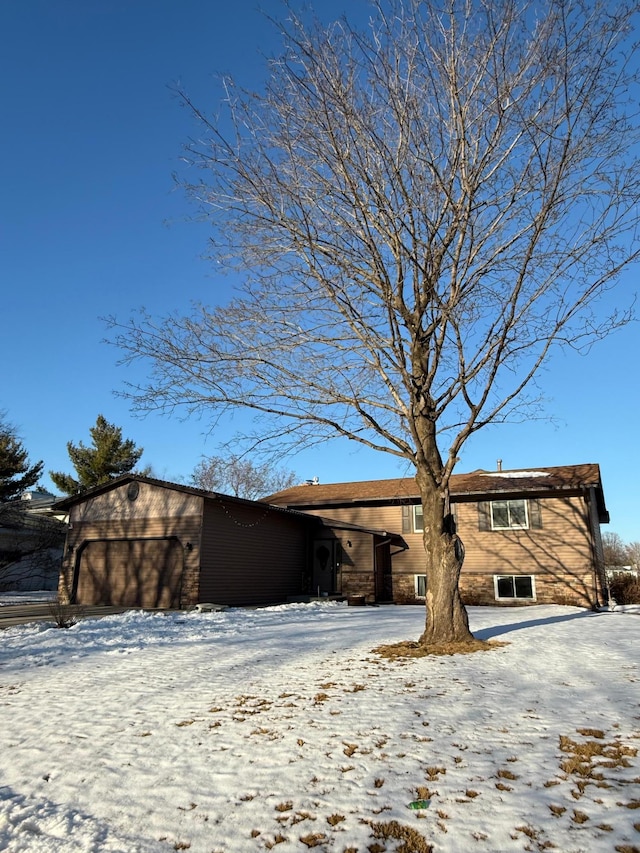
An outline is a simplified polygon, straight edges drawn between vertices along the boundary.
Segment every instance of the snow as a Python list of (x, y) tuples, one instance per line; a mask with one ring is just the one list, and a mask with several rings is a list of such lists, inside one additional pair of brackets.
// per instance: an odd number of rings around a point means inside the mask
[[(570, 607), (470, 608), (475, 636), (507, 643), (486, 653), (389, 661), (371, 651), (376, 645), (417, 637), (423, 628), (423, 608), (408, 606), (358, 607), (318, 602), (261, 609), (203, 613), (130, 613), (82, 621), (67, 631), (37, 622), (0, 633), (0, 848), (15, 853), (68, 851), (138, 853), (185, 850), (195, 853), (275, 851), (397, 851), (403, 842), (392, 838), (398, 825), (415, 830), (439, 853), (559, 850), (568, 853), (640, 849), (640, 673), (640, 607), (596, 613)], [(585, 743), (597, 754), (561, 768)], [(421, 798), (426, 809), (408, 808)]]
[(535, 471), (520, 471), (509, 471), (487, 472), (485, 476), (490, 476), (505, 479), (520, 479), (524, 478), (547, 477), (549, 476), (549, 472)]
[(56, 601), (57, 596), (57, 590), (38, 590), (34, 591), (22, 591), (4, 592), (0, 593), (0, 607), (10, 605), (19, 605), (37, 603), (44, 603)]

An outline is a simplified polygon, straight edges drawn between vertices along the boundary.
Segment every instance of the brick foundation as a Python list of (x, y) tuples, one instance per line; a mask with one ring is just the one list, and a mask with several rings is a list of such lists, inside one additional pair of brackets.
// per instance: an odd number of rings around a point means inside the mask
[[(463, 602), (470, 606), (521, 606), (543, 604), (552, 604), (585, 607), (592, 607), (597, 603), (602, 603), (602, 598), (597, 595), (594, 586), (593, 573), (572, 574), (568, 573), (552, 575), (546, 574), (535, 575), (535, 599), (496, 599), (493, 575), (469, 573), (462, 572), (459, 587)], [(424, 599), (416, 599), (414, 575), (393, 575), (393, 601), (397, 603), (413, 603)]]

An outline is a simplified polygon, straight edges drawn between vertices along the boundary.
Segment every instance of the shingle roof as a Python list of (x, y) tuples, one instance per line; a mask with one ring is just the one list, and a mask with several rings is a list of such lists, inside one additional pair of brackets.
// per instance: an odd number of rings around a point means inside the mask
[[(255, 506), (261, 503), (269, 504), (269, 501), (256, 501), (204, 490), (193, 486), (175, 483), (141, 475), (129, 473), (79, 494), (57, 501), (54, 507), (68, 511), (72, 506), (105, 493), (133, 481), (145, 483), (162, 488), (166, 488), (184, 493), (203, 497), (208, 500), (217, 500), (227, 503), (232, 502), (251, 506)], [(277, 513), (298, 517), (314, 524), (323, 524), (328, 527), (363, 531), (374, 535), (389, 536), (396, 539), (396, 534), (379, 529), (364, 526), (330, 518), (316, 514), (312, 515), (307, 514), (293, 506), (289, 507), (286, 503), (278, 504), (274, 502), (271, 506), (265, 507)]]
[[(453, 474), (451, 481), (451, 496), (455, 498), (490, 496), (496, 493), (512, 494), (537, 492), (535, 493), (576, 490), (592, 487), (599, 493), (598, 500), (601, 515), (606, 514), (599, 467), (596, 463), (578, 465), (498, 471), (477, 470), (466, 474)], [(420, 498), (416, 480), (412, 477), (339, 483), (295, 486), (262, 499), (280, 506), (298, 507), (327, 506), (358, 502), (383, 503)]]

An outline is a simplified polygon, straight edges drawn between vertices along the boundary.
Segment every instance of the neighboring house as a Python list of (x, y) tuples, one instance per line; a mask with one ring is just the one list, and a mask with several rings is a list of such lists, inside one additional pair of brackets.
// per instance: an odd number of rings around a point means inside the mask
[(57, 588), (66, 529), (64, 524), (49, 510), (56, 497), (49, 495), (49, 509), (33, 511), (34, 505), (28, 497), (0, 504), (0, 591), (20, 591), (53, 590)]
[[(451, 477), (451, 502), (457, 530), (466, 551), (459, 584), (464, 602), (471, 604), (507, 604), (552, 603), (594, 606), (607, 600), (600, 525), (609, 521), (598, 464), (579, 465), (511, 471), (478, 471)], [(334, 591), (346, 595), (365, 594), (368, 601), (382, 600), (407, 602), (425, 599), (425, 585), (422, 512), (415, 480), (411, 478), (320, 485), (314, 484), (293, 487), (266, 498), (269, 503), (373, 529), (388, 531), (389, 536), (401, 534), (404, 547), (383, 551), (345, 533), (337, 533), (331, 556)]]
[(328, 595), (336, 591), (332, 566), (341, 541), (365, 542), (367, 554), (377, 549), (388, 553), (392, 542), (401, 543), (401, 537), (388, 537), (384, 532), (339, 521), (334, 524), (317, 516), (132, 474), (59, 502), (55, 510), (69, 512), (69, 524), (58, 594), (62, 602), (155, 608), (190, 607), (202, 602), (238, 606), (276, 603), (311, 595)]
[(605, 566), (606, 573), (606, 577), (610, 580), (616, 577), (625, 576), (633, 577), (637, 579), (639, 575), (638, 569), (631, 565), (626, 566)]
[(54, 509), (54, 507), (61, 499), (57, 496), (43, 489), (34, 489), (23, 492), (20, 498), (22, 507), (29, 513), (49, 518), (53, 518), (64, 523), (67, 521), (67, 513)]

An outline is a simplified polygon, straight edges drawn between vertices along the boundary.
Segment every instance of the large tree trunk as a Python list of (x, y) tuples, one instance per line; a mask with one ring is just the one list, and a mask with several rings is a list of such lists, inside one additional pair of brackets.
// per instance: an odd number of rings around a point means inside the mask
[(427, 473), (418, 471), (417, 479), (421, 494), (424, 522), (424, 532), (423, 536), (426, 559), (426, 621), (425, 630), (419, 641), (424, 645), (465, 643), (474, 640), (469, 628), (467, 613), (458, 591), (458, 581), (462, 565), (463, 553), (462, 543), (455, 532), (449, 509), (448, 486), (443, 488)]

